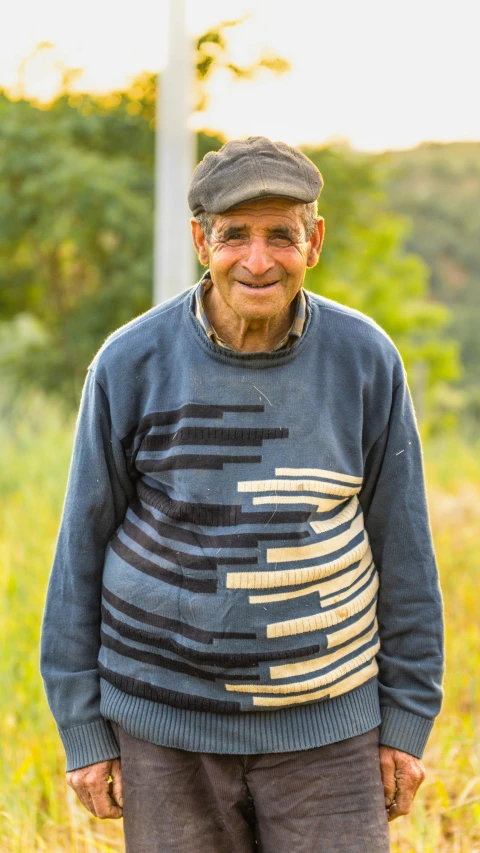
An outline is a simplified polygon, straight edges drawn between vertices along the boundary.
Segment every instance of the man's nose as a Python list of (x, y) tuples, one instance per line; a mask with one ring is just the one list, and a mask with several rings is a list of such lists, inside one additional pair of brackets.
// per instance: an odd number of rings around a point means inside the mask
[(253, 238), (249, 244), (249, 251), (242, 261), (242, 265), (252, 276), (259, 277), (263, 275), (275, 266), (275, 262), (269, 252), (269, 248), (267, 242), (260, 238)]

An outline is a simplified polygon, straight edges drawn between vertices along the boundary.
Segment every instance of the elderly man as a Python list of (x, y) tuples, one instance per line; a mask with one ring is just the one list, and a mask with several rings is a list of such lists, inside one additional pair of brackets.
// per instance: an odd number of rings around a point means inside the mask
[(209, 268), (198, 285), (129, 323), (110, 336), (89, 367), (81, 405), (66, 498), (46, 606), (42, 644), (42, 670), (49, 700), (67, 753), (67, 779), (87, 809), (100, 818), (123, 816), (128, 853), (246, 853), (256, 848), (266, 853), (384, 853), (389, 849), (387, 820), (408, 812), (424, 773), (420, 758), (441, 700), (442, 611), (425, 498), (420, 444), (403, 365), (389, 337), (367, 316), (302, 289), (306, 269), (318, 263), (325, 227), (315, 208), (323, 181), (316, 167), (299, 150), (258, 137), (232, 142), (205, 157), (194, 173), (189, 195), (193, 237), (199, 260)]

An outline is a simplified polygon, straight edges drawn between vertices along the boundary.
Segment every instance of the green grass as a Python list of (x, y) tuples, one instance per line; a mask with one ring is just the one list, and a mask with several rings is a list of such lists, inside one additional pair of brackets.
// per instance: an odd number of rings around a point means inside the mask
[[(0, 761), (0, 850), (4, 853), (28, 853), (35, 851), (81, 853), (97, 850), (121, 850), (120, 829), (112, 822), (102, 824), (76, 805), (74, 794), (65, 785), (64, 760), (55, 727), (47, 706), (39, 673), (39, 631), (46, 586), (64, 493), (72, 440), (72, 420), (67, 421), (60, 411), (40, 398), (31, 400), (20, 421), (0, 431), (2, 462), (0, 466), (0, 491), (3, 509), (0, 536), (0, 626), (4, 647), (0, 662), (0, 740), (3, 746)], [(106, 842), (105, 837), (118, 840), (116, 844)]]
[[(32, 398), (17, 411), (17, 418), (0, 428), (0, 492), (3, 506), (0, 533), (0, 627), (3, 644), (0, 666), (0, 848), (3, 853), (65, 853), (122, 852), (121, 822), (101, 822), (88, 815), (65, 784), (63, 752), (45, 700), (38, 670), (38, 646), (41, 615), (66, 480), (74, 422), (41, 398)], [(425, 758), (428, 776), (419, 794), (412, 815), (392, 823), (392, 853), (473, 853), (480, 850), (480, 634), (479, 606), (480, 550), (478, 527), (480, 519), (480, 453), (455, 437), (428, 444), (425, 451), (432, 523), (442, 577), (447, 623), (447, 670), (445, 707), (431, 738)]]

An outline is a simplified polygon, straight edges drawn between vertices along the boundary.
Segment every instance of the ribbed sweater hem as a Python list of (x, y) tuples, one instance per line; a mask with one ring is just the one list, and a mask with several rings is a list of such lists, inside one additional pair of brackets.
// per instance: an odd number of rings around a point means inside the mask
[(391, 706), (382, 706), (382, 723), (380, 733), (380, 743), (411, 754), (416, 757), (421, 758), (425, 749), (427, 741), (433, 726), (433, 721), (424, 717)]
[(115, 758), (120, 756), (119, 748), (111, 726), (107, 720), (101, 719), (83, 725), (65, 729), (59, 729), (59, 733), (63, 743), (67, 759), (66, 772), (88, 765)]
[(381, 723), (377, 680), (374, 678), (353, 691), (326, 701), (286, 709), (248, 713), (221, 714), (181, 709), (126, 694), (101, 678), (101, 714), (108, 720), (114, 721), (132, 736), (155, 744), (189, 751), (222, 754), (254, 754), (277, 753), (304, 750), (343, 740), (372, 730)]

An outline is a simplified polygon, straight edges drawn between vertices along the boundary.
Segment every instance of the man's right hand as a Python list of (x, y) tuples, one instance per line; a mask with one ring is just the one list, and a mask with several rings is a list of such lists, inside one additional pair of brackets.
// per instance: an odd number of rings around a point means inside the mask
[(123, 816), (123, 802), (121, 764), (120, 759), (115, 759), (97, 763), (67, 773), (67, 783), (75, 792), (85, 808), (98, 818), (107, 818), (116, 819)]

